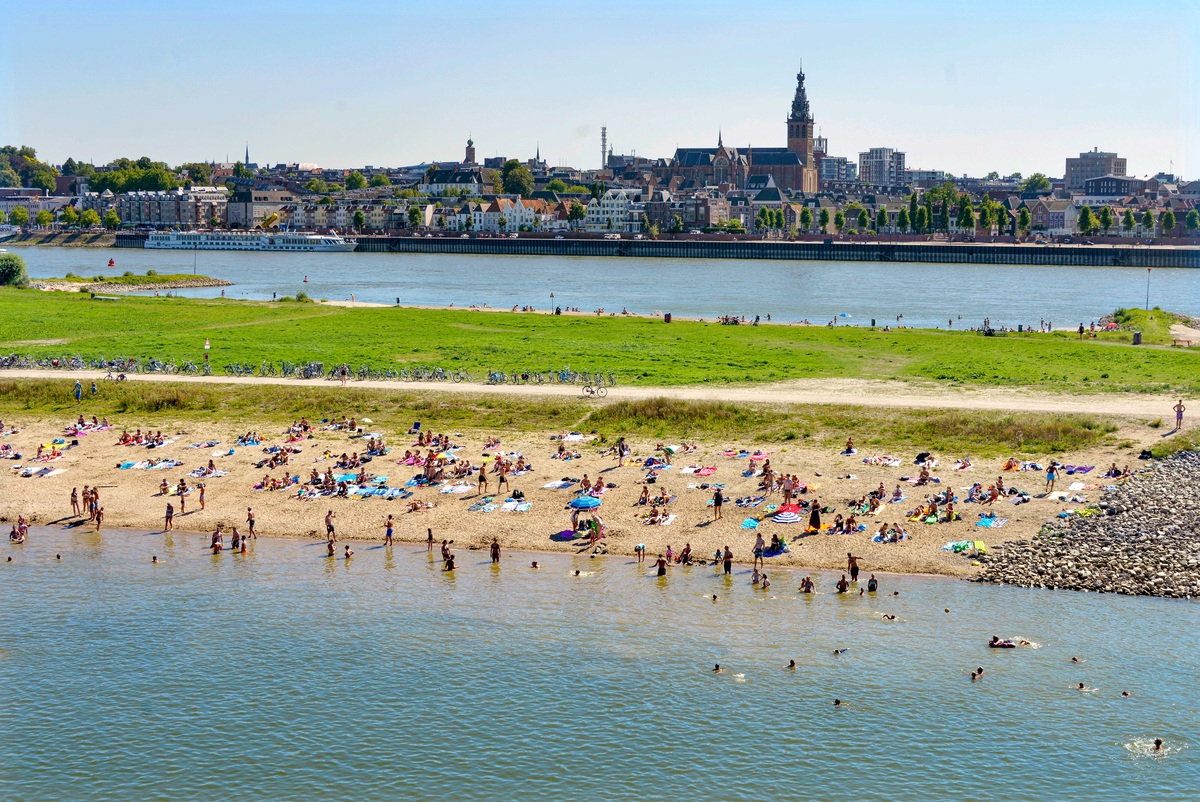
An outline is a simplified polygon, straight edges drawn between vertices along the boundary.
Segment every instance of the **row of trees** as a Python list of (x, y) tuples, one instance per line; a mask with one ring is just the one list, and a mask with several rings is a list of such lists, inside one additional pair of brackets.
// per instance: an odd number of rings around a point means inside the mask
[[(103, 217), (94, 209), (86, 209), (81, 212), (69, 206), (59, 214), (58, 222), (64, 226), (89, 228), (101, 225), (111, 229), (120, 227), (121, 221), (115, 210), (108, 210)], [(32, 216), (26, 207), (17, 205), (7, 215), (0, 209), (0, 224), (9, 223), (15, 226), (23, 227), (29, 225), (31, 218), (38, 227), (47, 227), (55, 222), (54, 214), (48, 210), (41, 210)]]

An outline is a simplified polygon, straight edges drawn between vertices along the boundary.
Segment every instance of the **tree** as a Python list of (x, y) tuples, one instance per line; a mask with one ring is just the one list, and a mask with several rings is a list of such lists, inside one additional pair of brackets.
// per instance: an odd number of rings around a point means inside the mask
[[(746, 233), (745, 227), (740, 219), (735, 218), (726, 222), (724, 227), (727, 232), (731, 234), (742, 234)], [(681, 221), (681, 229), (682, 227), (682, 219)]]
[(590, 190), (586, 187), (578, 184), (574, 184), (567, 188), (567, 194), (576, 194), (580, 195), (585, 194), (589, 194)]
[(199, 184), (207, 184), (211, 181), (212, 169), (210, 165), (206, 163), (186, 163), (180, 166), (180, 171), (185, 172), (189, 180)]
[(365, 188), (367, 185), (367, 181), (361, 172), (356, 170), (351, 172), (346, 178), (344, 187), (348, 190), (356, 190)]
[(65, 226), (72, 227), (77, 225), (79, 221), (79, 214), (73, 206), (67, 206), (60, 215), (60, 220)]
[(62, 174), (70, 176), (77, 174), (78, 165), (73, 158), (69, 157), (62, 163)]
[(928, 212), (926, 206), (919, 206), (916, 213), (915, 219), (913, 223), (913, 229), (918, 233), (927, 230), (929, 224), (928, 219)]
[(54, 220), (54, 214), (48, 210), (43, 209), (37, 212), (35, 219), (36, 225), (40, 227), (45, 227), (50, 226)]
[(800, 223), (801, 229), (807, 231), (811, 229), (813, 221), (813, 217), (811, 209), (805, 206), (801, 211), (800, 216)]
[(15, 226), (22, 227), (28, 224), (30, 217), (27, 207), (18, 205), (12, 208), (9, 217), (11, 224)]
[(86, 228), (92, 228), (101, 225), (101, 218), (98, 212), (94, 209), (85, 209), (80, 216), (80, 225)]
[(546, 184), (545, 189), (550, 192), (563, 193), (567, 192), (568, 186), (565, 181), (559, 178), (556, 178), (551, 180)]
[(834, 214), (834, 226), (838, 233), (840, 233), (845, 229), (846, 220), (844, 212), (840, 210)]
[(354, 213), (352, 218), (353, 226), (356, 230), (362, 230), (365, 226), (365, 214), (360, 210), (356, 210)]
[(1024, 193), (1034, 193), (1047, 191), (1051, 189), (1051, 182), (1045, 175), (1039, 172), (1032, 175), (1021, 184), (1021, 191)]
[(13, 253), (0, 253), (0, 285), (7, 286), (21, 285), (27, 283), (28, 277), (24, 260), (20, 255)]
[(498, 221), (499, 228), (502, 232), (506, 230), (508, 223), (506, 216), (501, 216)]
[(20, 187), (20, 176), (11, 167), (7, 162), (0, 159), (0, 187)]
[(527, 197), (532, 194), (534, 183), (532, 173), (516, 159), (508, 159), (503, 165), (501, 173), (501, 180), (503, 191), (507, 194), (514, 194), (523, 197)]
[(1127, 232), (1132, 232), (1136, 226), (1134, 215), (1131, 209), (1127, 208), (1124, 212), (1122, 218), (1122, 229)]
[(1095, 217), (1090, 206), (1085, 205), (1081, 209), (1078, 216), (1078, 227), (1081, 233), (1085, 235), (1090, 235), (1093, 230), (1098, 227), (1098, 222)]
[(409, 207), (407, 214), (407, 218), (410, 228), (416, 228), (421, 224), (423, 216), (421, 209), (415, 205)]
[(614, 230), (614, 223), (613, 218), (609, 217), (606, 220), (606, 229), (610, 231)]
[(1105, 234), (1107, 235), (1110, 229), (1115, 222), (1112, 210), (1109, 206), (1103, 206), (1100, 210), (1098, 217), (1099, 223)]
[(586, 217), (586, 207), (578, 201), (572, 201), (568, 211), (568, 222), (572, 223), (574, 228), (578, 229), (578, 223), (582, 222)]
[(823, 233), (827, 233), (827, 228), (830, 221), (830, 216), (827, 208), (822, 208), (820, 211), (818, 220), (821, 232)]
[(6, 223), (8, 219), (7, 215), (2, 208), (0, 211), (0, 226)]
[(1185, 219), (1185, 226), (1192, 237), (1196, 236), (1197, 229), (1200, 228), (1200, 213), (1194, 208), (1189, 211)]
[(1153, 236), (1155, 223), (1155, 217), (1152, 209), (1148, 209), (1142, 214), (1141, 221), (1144, 233)]
[(949, 202), (944, 202), (941, 207), (938, 218), (938, 228), (945, 232), (949, 232), (950, 220), (950, 206)]
[(110, 229), (115, 229), (121, 227), (121, 219), (115, 210), (109, 209), (103, 217), (103, 225)]
[(903, 232), (908, 230), (911, 224), (908, 207), (901, 207), (897, 219), (897, 227)]
[(319, 178), (312, 178), (303, 185), (303, 189), (310, 194), (326, 194), (329, 190), (328, 184), (323, 180)]
[(925, 220), (925, 225), (920, 228), (930, 233), (933, 229), (935, 220), (932, 196), (927, 192), (924, 198)]
[(383, 174), (377, 174), (371, 178), (369, 184), (372, 187), (378, 187), (391, 186), (392, 182), (388, 176)]
[[(234, 164), (233, 177), (239, 179), (251, 179), (254, 177), (254, 173), (245, 165), (239, 161)], [(140, 161), (139, 159), (139, 166), (141, 166)]]
[(1031, 220), (1029, 209), (1025, 207), (1021, 207), (1018, 212), (1018, 219), (1017, 223), (1018, 227), (1018, 233), (1029, 231)]
[(1170, 235), (1175, 229), (1177, 225), (1177, 219), (1173, 210), (1168, 209), (1168, 210), (1164, 212), (1161, 218), (1161, 226), (1164, 236)]
[(993, 214), (990, 202), (982, 204), (978, 214), (978, 227), (986, 232), (990, 232), (993, 222)]
[(639, 226), (642, 231), (649, 231), (651, 226), (650, 221), (647, 215), (644, 212), (639, 219)]
[(869, 224), (869, 216), (866, 209), (860, 209), (857, 218), (857, 225), (860, 230), (864, 230), (868, 228)]
[(985, 176), (985, 180), (997, 180), (1001, 177), (997, 171), (991, 171)]
[(773, 215), (774, 225), (777, 230), (783, 230), (786, 226), (786, 217), (782, 208), (774, 210)]
[(673, 234), (681, 234), (684, 230), (684, 223), (682, 218), (679, 214), (672, 216), (668, 231)]

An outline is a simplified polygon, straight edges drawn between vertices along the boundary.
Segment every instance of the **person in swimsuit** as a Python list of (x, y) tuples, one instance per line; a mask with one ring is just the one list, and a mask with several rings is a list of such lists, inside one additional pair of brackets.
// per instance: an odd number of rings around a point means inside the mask
[(860, 569), (858, 563), (858, 558), (851, 553), (847, 553), (848, 563), (848, 568), (851, 578), (851, 582), (856, 583), (857, 581)]
[(719, 663), (715, 665), (713, 669), (712, 668), (712, 673), (716, 674), (720, 674), (725, 673), (721, 667)]
[(874, 575), (871, 573), (868, 583), (867, 588), (868, 592), (873, 593), (877, 592), (878, 588), (878, 583)]
[(754, 559), (753, 566), (756, 568), (760, 566), (765, 566), (763, 559), (765, 548), (765, 542), (761, 533), (758, 533), (753, 553)]
[(333, 510), (329, 509), (325, 517), (325, 525), (328, 539), (332, 542), (336, 540), (334, 520), (336, 516)]
[(837, 584), (836, 587), (838, 593), (846, 593), (849, 589), (849, 584), (846, 579), (846, 576), (843, 574)]
[(1153, 751), (1158, 752), (1162, 752), (1164, 743), (1161, 738), (1156, 738), (1154, 741), (1154, 747)]
[(393, 535), (394, 531), (393, 520), (393, 516), (389, 513), (385, 525), (385, 546), (389, 546), (393, 545)]
[(248, 528), (247, 537), (254, 538), (256, 539), (256, 521), (254, 513), (251, 507), (247, 507), (247, 511), (246, 520)]
[(723, 494), (721, 489), (717, 488), (714, 492), (713, 499), (713, 520), (720, 520), (722, 516)]
[(813, 593), (814, 584), (810, 576), (805, 576), (798, 590), (803, 593)]
[(796, 670), (796, 664), (794, 659), (791, 659), (787, 667), (788, 670)]
[(501, 555), (501, 548), (497, 538), (494, 537), (490, 547), (490, 554), (492, 563), (497, 565), (500, 561)]
[(733, 552), (727, 544), (724, 549), (723, 560), (723, 571), (725, 575), (731, 575), (732, 562), (733, 558)]
[(1182, 428), (1183, 416), (1186, 409), (1183, 402), (1181, 398), (1178, 403), (1172, 408), (1175, 413), (1175, 427), (1174, 431), (1178, 431)]
[(333, 539), (327, 539), (327, 557), (331, 558), (335, 557), (335, 548)]
[(174, 508), (172, 504), (168, 502), (166, 508), (164, 519), (164, 531), (169, 531), (173, 530)]
[(427, 553), (432, 553), (433, 551), (434, 540), (431, 528), (427, 528)]
[(667, 562), (663, 555), (660, 553), (655, 563), (657, 570), (657, 576), (662, 577), (666, 575), (666, 570)]
[(345, 560), (349, 560), (354, 554), (354, 552), (351, 548), (349, 544), (346, 544), (344, 548)]

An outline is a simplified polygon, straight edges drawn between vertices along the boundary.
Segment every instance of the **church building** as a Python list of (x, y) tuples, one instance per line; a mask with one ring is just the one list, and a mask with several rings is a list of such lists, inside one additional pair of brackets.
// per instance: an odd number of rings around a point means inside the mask
[(719, 133), (716, 148), (677, 148), (673, 158), (662, 160), (655, 168), (656, 178), (664, 184), (676, 177), (695, 186), (728, 184), (739, 189), (744, 188), (750, 176), (770, 176), (781, 190), (810, 194), (816, 192), (818, 187), (817, 163), (814, 154), (814, 124), (804, 85), (804, 74), (801, 70), (797, 75), (797, 85), (787, 122), (787, 147), (753, 147), (739, 148), (725, 146)]

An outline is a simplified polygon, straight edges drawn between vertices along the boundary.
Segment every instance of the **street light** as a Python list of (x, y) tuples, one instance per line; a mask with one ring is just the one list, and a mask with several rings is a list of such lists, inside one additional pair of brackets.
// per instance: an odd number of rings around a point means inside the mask
[(1146, 300), (1146, 304), (1145, 309), (1149, 312), (1150, 308), (1149, 304), (1150, 282), (1150, 277), (1152, 268), (1147, 267), (1147, 279)]

